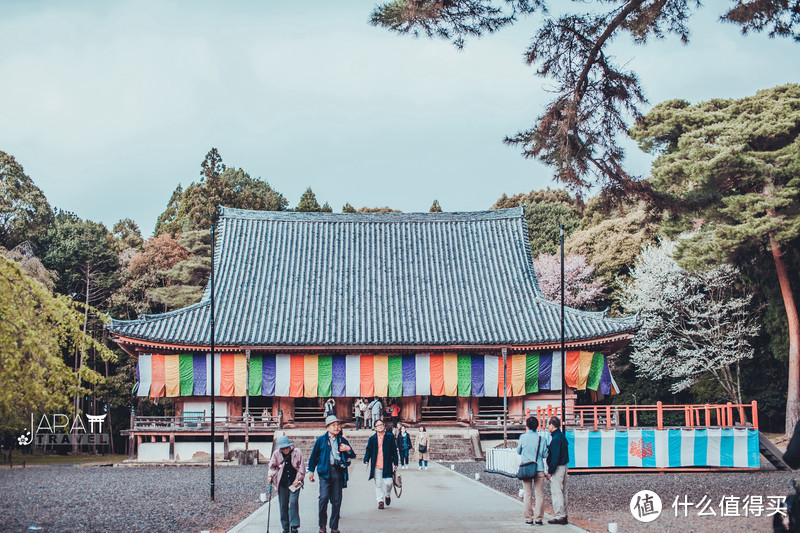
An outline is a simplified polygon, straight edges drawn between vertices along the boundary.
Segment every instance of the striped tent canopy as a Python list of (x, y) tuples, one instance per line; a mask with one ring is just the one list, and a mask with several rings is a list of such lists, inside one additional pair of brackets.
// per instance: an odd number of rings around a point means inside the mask
[[(345, 397), (368, 396), (395, 397), (420, 395), (478, 397), (503, 396), (503, 360), (499, 356), (445, 353), (397, 355), (300, 355), (252, 353), (249, 362), (249, 381), (246, 354), (215, 354), (214, 379), (215, 395), (232, 397), (249, 395), (296, 397)], [(211, 354), (140, 354), (137, 369), (137, 395), (145, 397), (210, 396), (211, 372)], [(506, 384), (508, 396), (520, 396), (545, 390), (561, 390), (561, 352), (547, 352), (516, 354), (507, 357)], [(607, 395), (619, 393), (611, 375), (606, 358), (599, 352), (567, 351), (565, 375), (567, 385), (578, 390), (595, 390)]]

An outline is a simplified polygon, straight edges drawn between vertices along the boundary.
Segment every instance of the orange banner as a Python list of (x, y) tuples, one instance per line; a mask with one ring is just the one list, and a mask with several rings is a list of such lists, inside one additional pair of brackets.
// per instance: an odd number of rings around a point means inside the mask
[[(513, 357), (506, 357), (506, 395), (510, 397), (513, 395), (512, 377), (513, 364), (512, 363)], [(498, 392), (499, 396), (503, 396), (503, 382), (504, 378), (503, 363), (503, 358), (498, 356)]]
[(438, 396), (444, 396), (444, 358), (443, 354), (430, 354), (430, 369), (431, 391), (431, 395)]
[(151, 358), (152, 378), (150, 393), (150, 397), (153, 398), (164, 396), (165, 392), (165, 356), (163, 355), (153, 354)]
[(360, 360), (360, 387), (361, 396), (367, 397), (371, 397), (375, 395), (374, 380), (374, 357), (371, 355), (361, 355)]
[(304, 355), (290, 355), (290, 389), (289, 393), (291, 397), (299, 398), (304, 396)]
[(576, 387), (578, 382), (579, 369), (580, 351), (567, 351), (566, 356), (565, 380), (567, 385), (574, 388)]
[(222, 353), (220, 356), (220, 396), (226, 396), (230, 397), (235, 395), (235, 374), (234, 355), (229, 353)]

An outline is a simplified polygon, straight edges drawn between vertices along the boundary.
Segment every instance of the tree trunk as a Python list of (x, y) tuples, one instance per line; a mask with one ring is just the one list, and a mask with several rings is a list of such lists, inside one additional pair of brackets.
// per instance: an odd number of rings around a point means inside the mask
[[(85, 300), (84, 317), (83, 331), (84, 339), (80, 340), (83, 344), (87, 332), (88, 322), (88, 312), (90, 288), (90, 284), (89, 267), (87, 268)], [(78, 389), (80, 389), (82, 382), (80, 375), (83, 365), (83, 359), (84, 349), (80, 349), (78, 356), (79, 362), (77, 366), (78, 376)], [(77, 391), (75, 397), (74, 412), (74, 416), (73, 420), (79, 416), (80, 408), (80, 400), (79, 402), (80, 391)], [(72, 452), (74, 453), (78, 453), (78, 445), (76, 440), (73, 435)]]
[(789, 275), (780, 244), (770, 235), (771, 250), (775, 264), (788, 322), (789, 344), (788, 362), (789, 368), (785, 426), (785, 434), (790, 438), (796, 424), (800, 418), (800, 323), (798, 319), (798, 314), (791, 287)]

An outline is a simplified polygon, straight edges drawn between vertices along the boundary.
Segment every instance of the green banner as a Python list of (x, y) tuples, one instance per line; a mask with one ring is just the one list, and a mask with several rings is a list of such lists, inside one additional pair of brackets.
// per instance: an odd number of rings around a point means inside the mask
[(180, 392), (180, 396), (191, 396), (193, 393), (193, 354), (179, 354), (179, 370)]
[(538, 352), (533, 354), (527, 354), (526, 359), (525, 384), (525, 392), (526, 394), (538, 392), (539, 388), (538, 384), (539, 368), (539, 356)]
[(317, 395), (320, 397), (328, 397), (332, 396), (332, 355), (318, 355), (318, 388)]
[(388, 377), (389, 381), (388, 388), (388, 395), (391, 397), (401, 397), (403, 394), (402, 380), (403, 382), (402, 369), (402, 356), (398, 355), (389, 355), (388, 360)]
[(262, 354), (251, 354), (249, 365), (249, 379), (248, 388), (250, 396), (257, 396), (262, 395), (262, 374), (263, 358)]
[(458, 354), (457, 358), (458, 372), (458, 396), (465, 397), (471, 396), (471, 355)]
[(600, 353), (594, 353), (592, 360), (591, 365), (587, 379), (587, 389), (596, 391), (598, 389), (604, 365), (604, 356)]

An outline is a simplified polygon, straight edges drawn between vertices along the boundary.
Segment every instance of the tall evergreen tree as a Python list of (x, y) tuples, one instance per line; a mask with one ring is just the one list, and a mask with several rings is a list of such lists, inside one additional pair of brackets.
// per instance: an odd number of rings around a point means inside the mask
[(800, 85), (793, 84), (760, 91), (754, 96), (736, 100), (713, 100), (694, 105), (678, 100), (665, 102), (655, 107), (631, 132), (643, 149), (659, 154), (652, 169), (652, 186), (671, 201), (670, 222), (676, 231), (700, 225), (699, 231), (678, 247), (678, 255), (687, 266), (704, 266), (725, 261), (736, 263), (764, 251), (772, 254), (785, 310), (789, 341), (789, 368), (785, 431), (790, 434), (800, 417), (800, 324), (791, 280), (797, 277), (789, 271), (784, 248), (800, 240)]
[(315, 195), (309, 186), (302, 195), (298, 204), (295, 209), (295, 211), (302, 212), (321, 212), (322, 208), (318, 202)]
[[(701, 3), (682, 0), (589, 0), (579, 5), (589, 4), (584, 13), (571, 13), (561, 9), (548, 11), (546, 0), (394, 0), (378, 5), (372, 12), (371, 23), (401, 34), (422, 35), (450, 40), (459, 48), (464, 47), (465, 37), (475, 37), (494, 32), (513, 24), (523, 17), (538, 14), (541, 19), (537, 31), (525, 53), (526, 63), (536, 66), (536, 73), (551, 80), (556, 95), (531, 128), (506, 138), (505, 142), (522, 148), (524, 157), (536, 158), (555, 167), (555, 177), (573, 191), (581, 193), (597, 182), (610, 189), (643, 193), (647, 191), (644, 183), (627, 173), (624, 167), (624, 152), (618, 138), (627, 133), (629, 120), (640, 116), (639, 108), (646, 101), (637, 74), (616, 63), (608, 49), (615, 38), (627, 34), (639, 45), (672, 33), (686, 43), (689, 39), (688, 21)], [(736, 1), (721, 17), (724, 21), (740, 25), (744, 31), (768, 31), (771, 36), (788, 36), (800, 41), (800, 7), (797, 0)]]
[(10, 249), (25, 241), (30, 241), (37, 244), (43, 239), (53, 218), (53, 214), (50, 206), (43, 193), (24, 172), (23, 167), (16, 161), (14, 157), (0, 150), (0, 246)]

